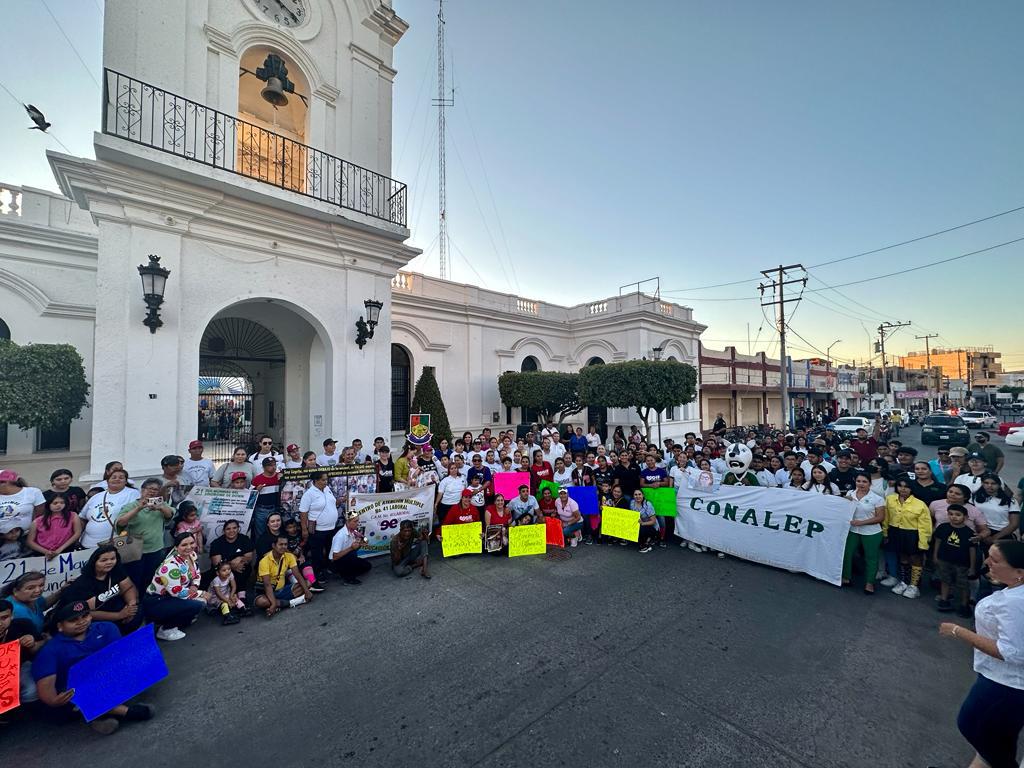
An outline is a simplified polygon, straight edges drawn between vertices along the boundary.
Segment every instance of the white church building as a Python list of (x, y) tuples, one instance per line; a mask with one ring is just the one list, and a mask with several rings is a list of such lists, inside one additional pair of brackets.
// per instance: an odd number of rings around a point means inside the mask
[[(532, 417), (500, 403), (496, 377), (506, 370), (577, 371), (587, 365), (661, 355), (697, 365), (700, 325), (690, 310), (635, 290), (569, 308), (403, 271), (418, 251), (406, 244), (409, 203), (406, 184), (391, 178), (393, 51), (408, 25), (379, 0), (290, 0), (267, 11), (251, 0), (162, 4), (107, 0), (104, 23), (102, 124), (94, 139), (96, 160), (47, 153), (61, 195), (0, 182), (0, 335), (19, 343), (71, 343), (80, 351), (92, 389), (82, 417), (62, 429), (26, 431), (0, 424), (0, 464), (45, 487), (49, 469), (63, 465), (86, 477), (96, 477), (110, 459), (122, 460), (134, 476), (157, 473), (162, 455), (180, 453), (197, 436), (224, 447), (266, 431), (278, 441), (318, 449), (326, 436), (346, 442), (388, 434), (397, 446), (407, 425), (412, 389), (424, 366), (434, 366), (453, 431), (505, 428)], [(699, 426), (699, 400), (662, 413), (662, 437), (677, 437)], [(573, 424), (639, 424), (635, 413), (591, 409), (572, 418)], [(357, 321), (369, 320), (380, 311), (371, 337), (357, 339)], [(139, 267), (157, 279), (148, 304)]]

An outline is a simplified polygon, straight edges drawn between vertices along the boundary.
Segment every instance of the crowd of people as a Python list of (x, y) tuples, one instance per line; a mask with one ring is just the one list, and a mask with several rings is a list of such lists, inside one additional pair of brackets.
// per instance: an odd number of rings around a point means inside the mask
[[(562, 430), (550, 423), (517, 437), (513, 430), (472, 434), (423, 446), (406, 443), (395, 459), (382, 436), (366, 447), (357, 439), (341, 448), (334, 439), (324, 440), (319, 453), (289, 443), (280, 454), (269, 436), (260, 437), (254, 451), (240, 446), (221, 467), (204, 457), (202, 440), (190, 442), (187, 456), (164, 456), (161, 475), (134, 482), (120, 462), (109, 462), (102, 479), (86, 489), (75, 485), (71, 471), (55, 469), (45, 490), (31, 486), (11, 470), (0, 471), (0, 559), (40, 556), (49, 560), (74, 549), (93, 550), (78, 579), (45, 596), (46, 576), (29, 570), (6, 585), (0, 600), (0, 641), (17, 639), (23, 648), (22, 696), (50, 718), (63, 722), (75, 717), (66, 682), (69, 666), (149, 621), (161, 641), (176, 641), (204, 612), (230, 626), (259, 613), (269, 617), (311, 601), (335, 580), (356, 587), (371, 565), (357, 554), (365, 542), (358, 514), (330, 482), (334, 465), (361, 465), (378, 493), (434, 485), (434, 519), (429, 531), (405, 520), (390, 541), (390, 570), (400, 578), (415, 573), (429, 579), (430, 538), (443, 538), (445, 526), (480, 521), (489, 533), (488, 551), (503, 552), (510, 527), (554, 519), (560, 524), (568, 547), (631, 544), (603, 534), (600, 514), (583, 515), (568, 488), (593, 485), (601, 505), (637, 511), (641, 532), (634, 546), (644, 555), (675, 542), (673, 517), (657, 516), (643, 489), (672, 487), (711, 488), (731, 484), (784, 488), (850, 498), (853, 510), (843, 566), (842, 584), (850, 586), (859, 571), (866, 595), (882, 586), (905, 598), (917, 598), (928, 585), (922, 574), (929, 571), (937, 610), (970, 618), (993, 588), (983, 573), (1001, 561), (1006, 569), (1024, 567), (1019, 555), (1021, 481), (1014, 490), (999, 476), (1004, 457), (983, 432), (968, 449), (940, 446), (931, 458), (896, 440), (882, 441), (878, 422), (872, 434), (862, 429), (849, 441), (832, 432), (750, 432), (744, 441), (753, 455), (748, 469), (736, 474), (723, 459), (727, 443), (714, 435), (686, 434), (682, 443), (649, 444), (638, 428), (617, 429), (607, 444), (593, 427)], [(258, 491), (249, 528), (232, 519), (208, 542), (195, 505), (185, 495), (195, 485)], [(126, 721), (148, 719), (152, 708), (136, 704), (117, 708), (91, 724), (99, 733), (110, 733)], [(516, 494), (508, 498), (495, 491), (496, 473), (524, 472)], [(281, 469), (306, 469), (299, 493), (284, 491)], [(707, 551), (699, 543), (682, 540), (679, 544), (696, 552)]]

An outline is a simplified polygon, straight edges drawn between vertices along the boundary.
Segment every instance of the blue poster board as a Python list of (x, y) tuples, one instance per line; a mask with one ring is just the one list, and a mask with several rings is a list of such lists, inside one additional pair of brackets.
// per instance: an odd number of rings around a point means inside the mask
[(599, 514), (600, 510), (598, 503), (598, 496), (596, 486), (571, 486), (567, 488), (569, 497), (575, 501), (579, 507), (580, 514), (584, 516)]
[(81, 711), (87, 721), (92, 721), (168, 676), (169, 672), (156, 641), (154, 625), (147, 625), (115, 642), (72, 666), (68, 674), (68, 688), (75, 691), (72, 701)]

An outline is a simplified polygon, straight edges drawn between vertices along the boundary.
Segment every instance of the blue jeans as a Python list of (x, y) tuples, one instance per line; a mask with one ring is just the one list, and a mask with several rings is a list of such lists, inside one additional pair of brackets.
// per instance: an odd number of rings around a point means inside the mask
[(563, 535), (567, 537), (571, 534), (581, 531), (583, 527), (583, 520), (578, 521), (578, 522), (566, 525), (567, 524), (563, 524)]
[(258, 504), (253, 511), (252, 526), (254, 540), (257, 539), (265, 533), (267, 529), (267, 522), (270, 515), (277, 511), (277, 507), (273, 505), (262, 506)]

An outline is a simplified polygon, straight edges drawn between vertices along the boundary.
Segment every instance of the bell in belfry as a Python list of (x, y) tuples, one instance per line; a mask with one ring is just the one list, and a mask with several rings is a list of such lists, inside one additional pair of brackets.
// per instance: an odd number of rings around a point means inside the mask
[(282, 58), (276, 54), (271, 53), (267, 57), (262, 67), (257, 68), (255, 73), (258, 78), (266, 82), (266, 86), (261, 91), (262, 98), (276, 107), (280, 107), (288, 104), (288, 97), (284, 94), (294, 92), (294, 85), (287, 77), (287, 68)]
[(271, 77), (267, 82), (266, 86), (262, 89), (261, 94), (262, 98), (276, 107), (281, 107), (287, 105), (288, 99), (283, 90), (281, 81), (276, 77)]

